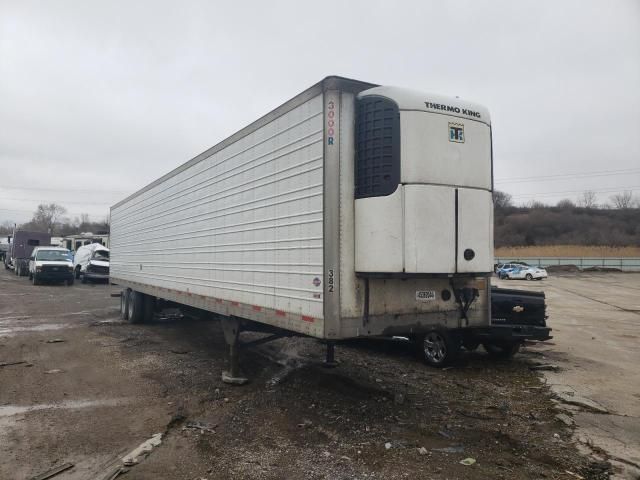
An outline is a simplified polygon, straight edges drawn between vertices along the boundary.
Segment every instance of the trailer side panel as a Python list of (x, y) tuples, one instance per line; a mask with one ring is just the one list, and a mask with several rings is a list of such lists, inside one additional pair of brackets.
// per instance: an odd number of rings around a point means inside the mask
[(190, 162), (176, 172), (111, 208), (111, 281), (145, 293), (178, 301), (228, 315), (236, 315), (315, 336), (323, 336), (323, 95), (319, 94), (199, 160)]

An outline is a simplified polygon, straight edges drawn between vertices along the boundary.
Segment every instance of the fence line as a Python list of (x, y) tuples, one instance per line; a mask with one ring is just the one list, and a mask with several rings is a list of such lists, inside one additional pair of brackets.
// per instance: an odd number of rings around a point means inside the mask
[(574, 265), (581, 269), (595, 267), (616, 268), (625, 271), (640, 271), (640, 257), (553, 257), (540, 256), (536, 257), (495, 257), (495, 263), (508, 263), (514, 261), (521, 261), (533, 266), (542, 267), (547, 267), (555, 265)]

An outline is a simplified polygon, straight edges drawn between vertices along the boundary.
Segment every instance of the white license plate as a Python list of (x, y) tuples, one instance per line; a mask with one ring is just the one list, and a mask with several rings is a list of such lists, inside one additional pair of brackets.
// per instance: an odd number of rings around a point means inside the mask
[(416, 301), (424, 302), (429, 301), (435, 301), (436, 299), (436, 292), (433, 290), (428, 290), (426, 291), (416, 291)]

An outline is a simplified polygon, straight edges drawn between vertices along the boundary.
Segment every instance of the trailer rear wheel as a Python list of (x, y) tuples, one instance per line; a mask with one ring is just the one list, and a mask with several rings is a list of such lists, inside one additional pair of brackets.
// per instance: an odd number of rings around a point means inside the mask
[(151, 322), (153, 318), (154, 313), (156, 304), (156, 297), (150, 295), (144, 294), (142, 303), (143, 307), (143, 314), (142, 312), (143, 320), (141, 320), (145, 323)]
[(126, 320), (128, 320), (128, 307), (129, 291), (124, 289), (121, 293), (120, 298), (120, 315), (121, 319)]
[(130, 289), (129, 293), (128, 306), (128, 319), (130, 323), (142, 323), (144, 319), (144, 301), (143, 294)]
[(433, 330), (423, 335), (416, 338), (416, 344), (417, 350), (423, 360), (429, 365), (437, 368), (441, 368), (450, 364), (458, 357), (460, 350), (460, 343), (451, 333), (444, 330)]

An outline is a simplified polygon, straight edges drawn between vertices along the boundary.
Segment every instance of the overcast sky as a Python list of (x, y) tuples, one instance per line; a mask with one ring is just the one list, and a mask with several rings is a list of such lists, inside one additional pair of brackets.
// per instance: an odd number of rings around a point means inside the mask
[(550, 203), (592, 188), (603, 202), (615, 191), (633, 190), (640, 195), (640, 2), (636, 0), (594, 1), (413, 1), (316, 2), (104, 1), (0, 1), (0, 221), (27, 221), (39, 202), (58, 202), (67, 208), (71, 217), (87, 212), (95, 220), (106, 217), (109, 206), (211, 146), (328, 75), (336, 74), (380, 84), (395, 85), (473, 100), (486, 105), (492, 114), (496, 187), (511, 193), (519, 203), (535, 198)]

